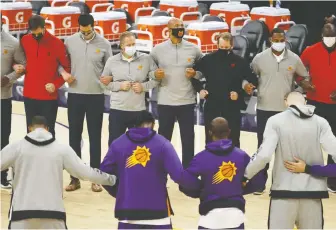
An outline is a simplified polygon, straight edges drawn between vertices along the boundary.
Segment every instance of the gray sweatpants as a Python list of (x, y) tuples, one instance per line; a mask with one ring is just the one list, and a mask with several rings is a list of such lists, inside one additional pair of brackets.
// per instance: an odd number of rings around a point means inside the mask
[(293, 229), (295, 224), (298, 229), (323, 229), (323, 210), (322, 203), (321, 199), (278, 199), (272, 198), (271, 201), (269, 215), (269, 229)]
[(31, 218), (33, 219), (28, 219), (17, 221), (12, 221), (10, 224), (10, 229), (67, 229), (65, 224), (64, 220), (53, 219)]

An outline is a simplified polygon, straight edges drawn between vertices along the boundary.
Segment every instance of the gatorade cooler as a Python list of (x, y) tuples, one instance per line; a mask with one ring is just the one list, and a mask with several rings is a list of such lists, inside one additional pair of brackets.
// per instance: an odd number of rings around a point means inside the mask
[(285, 8), (265, 7), (256, 7), (252, 9), (250, 13), (252, 21), (253, 20), (261, 20), (265, 22), (271, 32), (274, 28), (277, 22), (288, 22), (288, 25), (278, 26), (282, 29), (287, 30), (290, 28), (291, 21), (290, 23), (290, 12), (289, 10)]
[(65, 6), (69, 0), (48, 0), (49, 5), (52, 7), (56, 7)]
[(64, 6), (60, 7), (42, 7), (40, 15), (46, 19), (46, 27), (49, 31), (51, 33), (55, 35), (56, 36), (68, 36), (78, 32), (79, 27), (78, 24), (78, 20), (80, 13), (80, 9), (77, 7), (67, 6)]
[(248, 5), (247, 4), (243, 4), (236, 2), (220, 2), (218, 3), (213, 3), (210, 8), (210, 15), (217, 16), (223, 18), (223, 20), (227, 22), (231, 30), (231, 33), (236, 34), (238, 34), (242, 27), (246, 19), (249, 19), (249, 15), (250, 9)]
[[(187, 28), (187, 34), (190, 36), (196, 37), (200, 39), (201, 43), (201, 48), (202, 52), (207, 53), (211, 52), (217, 49), (217, 37), (220, 33), (227, 32), (229, 31), (229, 27), (227, 23), (223, 22), (210, 21), (208, 22), (198, 22), (189, 24)], [(197, 44), (197, 40), (195, 39), (188, 39), (189, 41)]]
[[(137, 26), (138, 28), (138, 32), (136, 31), (137, 35), (138, 33), (137, 45), (140, 51), (141, 49), (142, 48), (147, 48), (143, 51), (150, 51), (151, 49), (154, 45), (161, 43), (168, 39), (169, 39), (168, 27), (167, 26), (168, 22), (171, 18), (172, 17), (163, 16), (159, 16), (157, 17), (144, 17), (140, 18)], [(144, 32), (149, 34), (142, 34), (139, 32)], [(152, 47), (145, 47), (146, 46), (148, 46), (149, 43)], [(150, 35), (152, 36), (152, 40), (151, 41)], [(151, 42), (146, 42), (149, 41)]]
[[(160, 10), (169, 12), (173, 17), (179, 18), (184, 21), (188, 21), (197, 20), (199, 16), (195, 13), (199, 13), (198, 10), (198, 5), (197, 0), (161, 0), (160, 3)], [(190, 13), (192, 12), (196, 14), (188, 15), (184, 16), (183, 14), (186, 13)], [(183, 16), (182, 18), (180, 17)]]
[(2, 17), (2, 23), (7, 25), (10, 32), (11, 31), (16, 31), (27, 30), (28, 28), (28, 21), (29, 19), (32, 15), (32, 7), (31, 3), (27, 2), (11, 2), (9, 3), (1, 3), (0, 6)]
[(102, 12), (107, 11), (107, 9), (108, 7), (114, 5), (108, 2), (111, 2), (108, 0), (79, 0), (85, 2), (85, 3), (89, 8), (91, 13), (92, 12)]
[(125, 9), (129, 13), (131, 18), (134, 23), (136, 19), (136, 16), (148, 16), (151, 15), (151, 14), (154, 9), (153, 9), (150, 11), (142, 11), (137, 15), (136, 14), (137, 9), (142, 8), (151, 7), (152, 5), (152, 0), (115, 0), (114, 3), (114, 8), (120, 8)]
[(119, 40), (120, 36), (120, 34), (126, 31), (126, 17), (125, 13), (121, 12), (110, 11), (108, 12), (101, 12), (91, 13), (95, 20), (95, 29), (108, 40), (111, 41), (115, 41)]

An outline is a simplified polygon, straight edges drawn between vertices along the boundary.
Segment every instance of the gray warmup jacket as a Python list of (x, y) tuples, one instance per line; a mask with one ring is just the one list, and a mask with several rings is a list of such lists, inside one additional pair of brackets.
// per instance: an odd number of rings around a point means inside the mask
[[(154, 73), (157, 68), (151, 57), (147, 54), (136, 52), (134, 59), (129, 62), (123, 59), (121, 53), (109, 58), (106, 64), (102, 76), (113, 76), (112, 82), (107, 86), (107, 90), (111, 91), (110, 104), (111, 109), (126, 111), (141, 111), (146, 109), (145, 100), (145, 93), (154, 88), (158, 85), (158, 81), (154, 80)], [(128, 91), (123, 91), (120, 89), (122, 81), (138, 82), (142, 84), (143, 88), (143, 92), (139, 94), (134, 92), (132, 88)]]
[(264, 51), (258, 54), (253, 60), (251, 64), (253, 70), (256, 75), (258, 75), (259, 82), (258, 87), (258, 94), (257, 109), (262, 110), (269, 111), (273, 111), (280, 112), (286, 109), (285, 101), (284, 100), (286, 95), (294, 90), (296, 74), (309, 80), (309, 75), (299, 56), (287, 49), (285, 51), (284, 58), (278, 63), (272, 52), (272, 48), (269, 48)]
[(44, 129), (39, 128), (28, 134), (24, 139), (11, 143), (1, 150), (1, 171), (13, 167), (14, 176), (13, 181), (13, 191), (10, 212), (10, 221), (16, 221), (25, 219), (36, 218), (66, 219), (65, 209), (63, 203), (63, 168), (71, 175), (82, 180), (89, 180), (94, 183), (113, 186), (116, 181), (116, 177), (102, 172), (98, 169), (94, 169), (86, 165), (76, 154), (70, 146), (62, 144), (55, 140), (49, 132)]
[(6, 31), (1, 31), (1, 77), (6, 76), (9, 78), (9, 84), (5, 86), (1, 87), (1, 99), (8, 99), (12, 97), (12, 87), (14, 82), (19, 78), (24, 75), (24, 73), (20, 74), (16, 74), (14, 70), (13, 69), (13, 65), (16, 64), (20, 64), (25, 65), (25, 55), (22, 48), (21, 47), (19, 41), (14, 37), (8, 33), (4, 32)]
[[(182, 39), (182, 42), (178, 44), (174, 44), (169, 40), (159, 44), (154, 47), (151, 53), (152, 58), (157, 64), (159, 68), (163, 69), (165, 73), (165, 77), (162, 79), (158, 89), (158, 104), (176, 106), (192, 104), (196, 103), (196, 94), (194, 90), (190, 79), (185, 76), (186, 68), (192, 68), (195, 62), (199, 60), (203, 55), (199, 47), (192, 43)], [(200, 78), (200, 72), (195, 78)]]
[(336, 157), (336, 138), (333, 134), (329, 123), (323, 118), (314, 114), (315, 107), (308, 105), (298, 106), (291, 106), (286, 110), (270, 118), (267, 123), (264, 134), (264, 140), (261, 146), (250, 162), (245, 172), (245, 177), (250, 179), (266, 166), (271, 160), (275, 151), (275, 156), (272, 177), (271, 197), (278, 198), (304, 198), (313, 199), (328, 198), (328, 193), (327, 189), (326, 178), (318, 177), (314, 177), (308, 174), (303, 173), (299, 174), (292, 173), (287, 170), (284, 165), (284, 161), (295, 161), (294, 157), (300, 158), (309, 165), (324, 165), (322, 148), (331, 156)]

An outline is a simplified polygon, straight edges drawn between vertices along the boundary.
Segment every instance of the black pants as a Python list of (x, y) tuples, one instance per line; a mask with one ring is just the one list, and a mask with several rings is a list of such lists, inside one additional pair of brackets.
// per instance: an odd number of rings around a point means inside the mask
[[(315, 115), (316, 114), (324, 118), (328, 121), (334, 135), (335, 137), (336, 135), (336, 104), (326, 104), (314, 101), (308, 100), (308, 104), (312, 105), (316, 107), (315, 111)], [(327, 179), (328, 185), (328, 186), (333, 188), (336, 189), (336, 179), (335, 177), (331, 177)], [(328, 159), (327, 163), (329, 164), (333, 164), (335, 163), (332, 158), (331, 155), (328, 155)]]
[[(263, 141), (263, 135), (265, 130), (266, 124), (269, 118), (279, 113), (280, 112), (275, 111), (271, 111), (257, 110), (257, 130), (258, 148), (259, 148)], [(269, 164), (267, 164), (264, 171), (266, 175), (266, 180), (267, 182), (268, 175), (267, 171), (269, 168)]]
[(231, 130), (230, 137), (229, 137), (232, 141), (233, 145), (239, 148), (240, 146), (240, 142), (241, 120), (241, 114), (239, 108), (220, 108), (219, 106), (213, 107), (215, 106), (209, 106), (209, 105), (206, 101), (204, 108), (204, 120), (205, 128), (206, 144), (211, 142), (212, 140), (210, 135), (209, 134), (210, 125), (213, 119), (218, 118), (216, 117), (221, 117), (225, 118), (228, 122)]
[[(11, 98), (9, 99), (1, 99), (1, 149), (2, 149), (9, 144), (9, 139), (11, 132), (11, 126), (12, 106), (12, 100)], [(8, 170), (5, 170), (1, 172), (1, 182), (5, 182), (7, 177), (7, 174)]]
[(177, 120), (179, 124), (181, 140), (182, 144), (182, 163), (184, 168), (188, 167), (189, 163), (190, 163), (194, 156), (194, 135), (195, 137), (194, 128), (194, 112), (195, 104), (190, 105), (174, 106), (162, 105), (158, 105), (159, 123), (159, 134), (160, 134), (170, 141), (172, 137), (175, 121)]
[(125, 133), (126, 129), (133, 128), (135, 125), (137, 118), (141, 113), (141, 111), (125, 111), (112, 109), (110, 110), (109, 121), (109, 140), (108, 145), (110, 146), (113, 141), (118, 138)]
[(58, 106), (58, 101), (56, 100), (37, 100), (28, 98), (24, 98), (24, 103), (26, 116), (27, 132), (29, 132), (28, 128), (30, 125), (34, 116), (42, 116), (46, 118), (48, 123), (49, 131), (54, 137), (55, 135), (55, 124), (57, 116)]
[(68, 111), (69, 133), (69, 141), (70, 145), (81, 159), (81, 144), (83, 128), (84, 118), (86, 114), (87, 125), (89, 137), (90, 147), (90, 166), (94, 168), (99, 168), (101, 161), (101, 139), (102, 125), (104, 109), (104, 105), (105, 99), (104, 94), (93, 95), (87, 94), (78, 94), (68, 93)]

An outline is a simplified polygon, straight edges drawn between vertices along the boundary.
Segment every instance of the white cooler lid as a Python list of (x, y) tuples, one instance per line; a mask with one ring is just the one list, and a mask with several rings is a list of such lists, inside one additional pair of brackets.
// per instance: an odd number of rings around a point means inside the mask
[(173, 18), (172, 17), (164, 16), (159, 16), (155, 17), (140, 17), (137, 23), (137, 24), (152, 25), (167, 25), (169, 20)]
[(108, 12), (99, 12), (91, 13), (95, 20), (102, 21), (112, 20), (121, 19), (126, 19), (126, 14), (123, 12), (110, 11)]
[(148, 2), (148, 0), (123, 0), (123, 3), (132, 2)]
[(260, 15), (273, 16), (285, 16), (290, 15), (290, 13), (289, 9), (285, 8), (267, 7), (255, 7), (251, 10), (250, 14)]
[(186, 6), (191, 7), (197, 7), (198, 5), (198, 4), (197, 0), (160, 0), (160, 4), (168, 5), (173, 6), (183, 6), (181, 7), (185, 6), (186, 8)]
[(211, 4), (211, 5), (210, 9), (217, 10), (222, 10), (234, 12), (245, 11), (249, 11), (250, 9), (250, 8), (247, 4), (243, 4), (236, 2), (217, 2), (219, 3), (215, 3)]
[(62, 6), (60, 7), (44, 7), (42, 8), (40, 13), (43, 14), (53, 15), (64, 14), (80, 14), (80, 9), (78, 7), (68, 6)]
[(187, 28), (187, 30), (194, 30), (201, 31), (216, 30), (229, 29), (229, 27), (227, 23), (226, 22), (208, 21), (210, 22), (200, 22), (190, 23)]
[(4, 2), (6, 3), (1, 3), (0, 5), (0, 9), (3, 10), (13, 10), (28, 9), (32, 9), (32, 6), (30, 2)]

